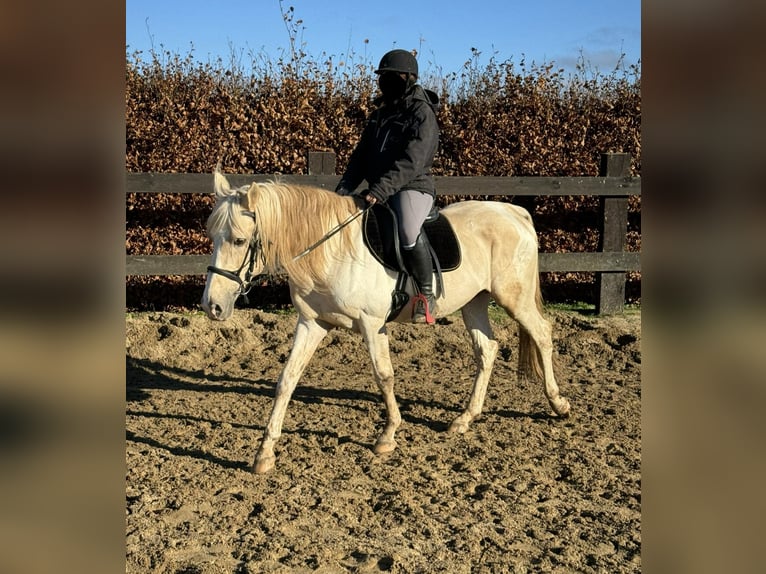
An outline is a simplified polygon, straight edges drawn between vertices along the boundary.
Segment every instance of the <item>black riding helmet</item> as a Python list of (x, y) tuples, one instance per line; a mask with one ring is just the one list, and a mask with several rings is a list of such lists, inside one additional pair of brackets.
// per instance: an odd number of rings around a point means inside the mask
[(389, 71), (412, 74), (416, 77), (418, 76), (418, 66), (416, 58), (408, 51), (401, 49), (396, 49), (386, 53), (381, 59), (378, 68), (374, 73), (379, 74)]

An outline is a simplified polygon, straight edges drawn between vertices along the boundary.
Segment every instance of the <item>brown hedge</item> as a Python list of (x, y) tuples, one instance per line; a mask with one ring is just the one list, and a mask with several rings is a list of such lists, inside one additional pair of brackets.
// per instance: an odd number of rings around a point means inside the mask
[[(209, 172), (220, 159), (225, 171), (240, 173), (306, 173), (307, 151), (334, 151), (339, 174), (343, 170), (372, 105), (375, 89), (371, 63), (348, 66), (331, 58), (317, 64), (303, 55), (287, 61), (254, 60), (248, 72), (239, 64), (198, 63), (191, 57), (164, 52), (144, 60), (139, 52), (126, 57), (126, 170), (130, 172)], [(640, 64), (618, 68), (606, 75), (589, 71), (585, 63), (569, 76), (549, 65), (515, 65), (511, 60), (480, 65), (477, 51), (461, 72), (440, 78), (423, 78), (422, 83), (440, 94), (441, 145), (433, 168), (436, 175), (551, 176), (597, 176), (601, 152), (626, 152), (632, 155), (631, 175), (641, 175), (641, 122)], [(210, 196), (129, 194), (126, 200), (126, 253), (131, 254), (197, 254), (210, 252), (203, 225), (212, 205)], [(534, 215), (542, 252), (598, 250), (597, 198), (573, 197), (503, 198), (526, 206)], [(127, 278), (127, 308), (132, 309), (195, 307), (201, 293), (201, 278)], [(595, 301), (595, 275), (582, 273), (543, 274), (543, 290), (547, 300)], [(628, 251), (640, 251), (640, 196), (630, 199)], [(284, 288), (274, 281), (261, 290), (260, 298), (274, 304), (288, 303)], [(627, 301), (640, 303), (640, 273), (629, 273)], [(441, 197), (441, 205), (460, 199)]]

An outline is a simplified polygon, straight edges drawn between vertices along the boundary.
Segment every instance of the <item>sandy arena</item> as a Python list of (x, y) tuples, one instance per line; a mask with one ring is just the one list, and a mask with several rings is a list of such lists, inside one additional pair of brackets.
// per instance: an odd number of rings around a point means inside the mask
[(275, 384), (291, 346), (296, 315), (242, 309), (227, 323), (213, 323), (202, 314), (142, 313), (126, 317), (127, 416), (126, 421), (126, 573), (197, 574), (396, 572), (403, 573), (640, 573), (641, 569), (641, 315), (636, 312), (605, 318), (573, 312), (547, 311), (553, 325), (559, 387), (573, 407), (568, 419), (554, 417), (539, 382), (518, 382), (516, 372), (518, 339), (516, 323), (506, 317), (493, 323), (500, 346), (482, 415), (463, 436), (446, 432), (450, 422), (466, 406), (475, 368), (468, 337), (458, 314), (434, 327), (392, 324), (388, 327), (403, 422), (397, 434), (398, 450), (377, 458), (371, 449), (384, 422), (384, 411), (361, 335), (336, 329), (325, 338), (308, 367), (289, 405), (274, 472), (253, 476), (249, 471), (270, 411)]

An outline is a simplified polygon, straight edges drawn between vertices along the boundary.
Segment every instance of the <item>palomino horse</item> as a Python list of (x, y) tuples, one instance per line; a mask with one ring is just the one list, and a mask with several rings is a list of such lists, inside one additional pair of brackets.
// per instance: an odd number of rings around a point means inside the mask
[[(394, 376), (385, 326), (398, 274), (379, 263), (362, 243), (362, 218), (357, 218), (303, 257), (295, 257), (360, 210), (353, 198), (317, 188), (272, 182), (232, 188), (217, 168), (214, 173), (216, 203), (207, 223), (208, 233), (213, 242), (213, 252), (201, 305), (211, 319), (223, 321), (232, 314), (237, 297), (248, 290), (251, 278), (262, 273), (283, 273), (288, 276), (291, 298), (299, 315), (292, 348), (277, 384), (273, 408), (252, 470), (258, 474), (271, 470), (275, 464), (274, 444), (280, 436), (286, 409), (301, 375), (321, 340), (335, 326), (361, 333), (371, 356), (374, 376), (385, 403), (387, 422), (373, 449), (378, 455), (396, 449), (394, 434), (402, 421), (394, 393)], [(567, 399), (560, 395), (553, 371), (551, 327), (542, 314), (536, 235), (529, 213), (518, 206), (496, 202), (466, 201), (450, 205), (441, 211), (455, 229), (463, 256), (460, 267), (443, 275), (443, 290), (436, 303), (435, 317), (444, 317), (460, 310), (472, 342), (477, 371), (467, 408), (451, 424), (449, 431), (463, 433), (481, 412), (498, 344), (494, 339), (488, 316), (488, 305), (492, 297), (520, 326), (519, 372), (543, 379), (546, 397), (555, 414), (565, 417), (571, 408)], [(406, 306), (394, 320), (407, 323), (411, 317), (411, 306)]]

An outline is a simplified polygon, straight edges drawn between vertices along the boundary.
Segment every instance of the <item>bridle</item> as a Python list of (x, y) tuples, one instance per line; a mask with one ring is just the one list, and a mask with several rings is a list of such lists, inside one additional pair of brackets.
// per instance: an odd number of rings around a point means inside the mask
[[(220, 275), (238, 283), (239, 287), (235, 297), (242, 297), (245, 304), (249, 303), (247, 296), (257, 280), (262, 274), (253, 277), (252, 273), (256, 256), (260, 255), (261, 263), (265, 265), (265, 259), (262, 248), (262, 243), (256, 228), (251, 237), (249, 246), (242, 263), (235, 272), (209, 265), (206, 271)], [(296, 261), (315, 249), (372, 207), (372, 203), (353, 214), (344, 221), (328, 232), (318, 241), (293, 258)], [(245, 265), (249, 265), (243, 282), (240, 276)], [(243, 211), (242, 214), (255, 219), (255, 212)]]
[[(257, 280), (262, 274), (253, 276), (253, 270), (255, 265), (256, 257), (260, 256), (261, 263), (265, 264), (265, 260), (262, 248), (262, 244), (256, 228), (251, 236), (248, 249), (241, 264), (237, 270), (233, 271), (224, 269), (211, 265), (207, 266), (207, 272), (214, 273), (220, 275), (237, 283), (238, 287), (235, 297), (242, 297), (245, 304), (249, 303), (247, 296)], [(243, 215), (251, 217), (255, 220), (255, 213), (248, 211), (243, 211)], [(244, 282), (241, 277), (241, 272), (247, 266)]]

